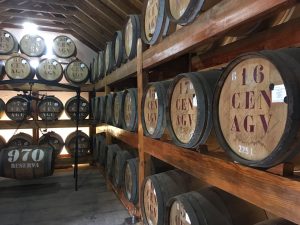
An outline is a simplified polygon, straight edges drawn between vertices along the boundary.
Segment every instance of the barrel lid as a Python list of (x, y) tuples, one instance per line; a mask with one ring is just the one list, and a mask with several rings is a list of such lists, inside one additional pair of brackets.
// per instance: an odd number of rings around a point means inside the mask
[(143, 119), (148, 133), (151, 135), (153, 135), (157, 127), (158, 123), (158, 118), (159, 114), (158, 105), (159, 104), (158, 99), (158, 94), (156, 89), (155, 86), (151, 85), (146, 91), (146, 94), (144, 98), (144, 105), (143, 109), (144, 113)]
[(53, 59), (45, 59), (41, 60), (37, 69), (37, 75), (42, 79), (48, 81), (55, 81), (59, 82), (60, 81), (62, 77), (63, 69), (61, 65), (57, 60)]
[(129, 18), (126, 24), (125, 29), (125, 47), (126, 55), (129, 57), (131, 53), (132, 49), (133, 41), (133, 23), (136, 22), (132, 20), (134, 20), (134, 17), (129, 17)]
[(5, 30), (0, 30), (0, 54), (9, 54), (14, 50), (16, 45), (19, 45), (16, 42), (16, 40), (12, 34)]
[(5, 63), (5, 69), (6, 73), (10, 79), (26, 79), (31, 75), (32, 71), (31, 64), (30, 66), (29, 60), (21, 56), (11, 56)]
[(145, 223), (151, 225), (156, 225), (158, 224), (159, 214), (159, 208), (158, 199), (163, 196), (157, 196), (158, 192), (157, 188), (159, 188), (158, 185), (154, 185), (153, 181), (154, 180), (150, 178), (146, 178), (144, 185), (143, 192), (143, 203), (142, 201), (143, 207), (143, 212), (147, 223)]
[(76, 46), (72, 39), (66, 36), (62, 35), (61, 36), (57, 36), (53, 41), (53, 51), (55, 55), (61, 58), (68, 58), (75, 55), (76, 53)]
[(89, 76), (89, 69), (87, 65), (81, 61), (79, 60), (74, 60), (67, 65), (65, 74), (66, 78), (70, 83), (79, 84), (84, 83), (88, 80)]
[(46, 51), (46, 45), (45, 41), (42, 37), (38, 35), (37, 35), (28, 34), (24, 35), (20, 41), (20, 48), (21, 52), (29, 56), (34, 57), (38, 57), (43, 55)]

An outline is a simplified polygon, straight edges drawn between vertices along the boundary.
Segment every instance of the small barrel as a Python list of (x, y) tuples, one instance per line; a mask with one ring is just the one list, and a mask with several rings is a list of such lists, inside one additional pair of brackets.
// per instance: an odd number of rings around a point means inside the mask
[(5, 111), (5, 103), (0, 97), (0, 118), (4, 115)]
[(125, 52), (128, 59), (132, 59), (136, 57), (137, 51), (137, 41), (141, 36), (141, 28), (139, 15), (129, 15), (125, 28), (125, 30), (124, 37), (125, 35), (124, 42)]
[(267, 218), (265, 211), (245, 201), (214, 187), (207, 187), (202, 189), (198, 192), (194, 191), (178, 195), (169, 200), (167, 204), (167, 220), (165, 224), (182, 224), (205, 225), (252, 225)]
[(29, 99), (24, 96), (15, 96), (7, 101), (5, 108), (5, 112), (8, 117), (12, 120), (17, 121), (21, 121), (25, 120), (29, 118), (31, 114), (31, 104)]
[(5, 30), (0, 30), (0, 55), (8, 55), (14, 52), (18, 52), (19, 48), (19, 45), (17, 39), (9, 32)]
[(265, 51), (254, 53), (248, 53), (238, 57), (229, 64), (222, 75), (216, 88), (214, 99), (214, 125), (216, 134), (220, 144), (231, 157), (235, 161), (250, 166), (267, 168), (289, 160), (299, 152), (300, 142), (296, 137), (300, 127), (300, 107), (299, 103), (300, 89), (299, 74), (295, 68), (300, 68), (300, 49), (294, 48), (272, 51)]
[(122, 125), (122, 116), (121, 109), (123, 97), (124, 92), (117, 92), (113, 94), (112, 101), (112, 124), (116, 127), (121, 127)]
[(122, 151), (118, 144), (112, 144), (107, 146), (107, 156), (106, 167), (106, 171), (108, 178), (112, 178), (114, 173), (114, 168), (115, 158), (118, 151)]
[(104, 136), (100, 134), (96, 134), (95, 136), (94, 134), (93, 141), (93, 160), (97, 162), (99, 161), (99, 156), (100, 154), (99, 150), (100, 152), (100, 147), (102, 142), (105, 141), (105, 137)]
[(83, 84), (87, 82), (89, 78), (89, 69), (87, 65), (81, 61), (79, 60), (75, 60), (71, 62), (70, 62), (65, 69), (65, 77), (68, 82), (72, 84), (77, 85)]
[(121, 109), (122, 120), (122, 124), (123, 128), (129, 131), (131, 131), (133, 132), (137, 130), (137, 122), (138, 118), (137, 105), (137, 90), (136, 88), (132, 88), (124, 91), (124, 92)]
[(7, 145), (7, 146), (12, 147), (26, 147), (33, 144), (33, 137), (31, 135), (21, 132), (19, 133), (14, 135), (8, 140)]
[(53, 96), (47, 96), (41, 100), (37, 105), (38, 112), (38, 116), (43, 120), (49, 121), (53, 121), (58, 120), (58, 119), (61, 115), (64, 109), (63, 103), (57, 98)]
[(48, 147), (40, 146), (29, 146), (27, 147), (21, 146), (17, 147), (11, 147), (0, 150), (0, 176), (3, 177), (23, 180), (26, 179), (33, 179), (43, 177), (51, 176), (54, 171), (54, 162), (52, 149)]
[(144, 134), (153, 138), (161, 138), (165, 131), (166, 126), (167, 102), (167, 96), (166, 94), (171, 81), (165, 81), (163, 82), (157, 82), (149, 84), (146, 88), (142, 100), (142, 122)]
[(29, 34), (25, 34), (20, 41), (20, 48), (21, 52), (31, 57), (39, 57), (46, 53), (46, 45), (45, 41), (41, 36), (37, 35)]
[(57, 57), (64, 58), (68, 58), (74, 56), (76, 56), (76, 46), (72, 39), (66, 36), (62, 35), (61, 36), (57, 36), (53, 41), (53, 52)]
[(5, 71), (8, 77), (13, 80), (26, 79), (33, 79), (35, 72), (34, 68), (32, 68), (29, 62), (29, 60), (21, 56), (11, 56), (5, 63)]
[(126, 162), (129, 159), (133, 158), (133, 157), (128, 151), (124, 150), (120, 151), (119, 150), (116, 154), (114, 165), (113, 182), (115, 186), (115, 187), (119, 187), (123, 186), (124, 182), (124, 178)]
[(39, 139), (38, 144), (42, 146), (46, 146), (52, 148), (50, 149), (54, 149), (53, 150), (55, 158), (60, 154), (63, 148), (64, 144), (64, 142), (61, 136), (58, 134), (52, 131), (47, 133), (46, 133), (42, 135)]
[(271, 219), (260, 222), (255, 224), (256, 225), (296, 225), (296, 224), (282, 218), (273, 218), (275, 219)]
[[(88, 135), (79, 130), (78, 133), (78, 157), (81, 157), (86, 156), (90, 154), (90, 140)], [(76, 144), (77, 132), (75, 131), (68, 135), (65, 141), (65, 147), (68, 153), (73, 157), (74, 157), (76, 149)]]
[(1, 149), (5, 147), (6, 145), (6, 141), (0, 134), (0, 152), (1, 150)]
[(167, 125), (173, 141), (176, 145), (187, 148), (195, 148), (200, 144), (205, 144), (206, 141), (211, 132), (213, 124), (212, 123), (212, 113), (213, 91), (216, 85), (216, 83), (222, 71), (213, 70), (197, 73), (196, 72), (190, 73), (186, 73), (176, 76), (169, 88), (168, 92)]
[(108, 94), (107, 96), (106, 94), (106, 98), (105, 102), (106, 100), (105, 111), (105, 122), (108, 124), (112, 124), (112, 117), (113, 117), (112, 113), (113, 101), (112, 103), (113, 94)]
[[(77, 96), (74, 96), (67, 101), (65, 105), (65, 110), (67, 115), (70, 119), (75, 120), (77, 119), (77, 105), (78, 101)], [(83, 120), (89, 115), (90, 111), (89, 106), (89, 102), (84, 98), (80, 96), (79, 101), (79, 120)]]
[(113, 70), (115, 62), (114, 61), (112, 45), (112, 42), (108, 42), (107, 41), (104, 55), (105, 57), (105, 72), (106, 74), (110, 74)]
[(121, 66), (121, 65), (124, 60), (124, 50), (123, 39), (123, 35), (122, 31), (116, 31), (114, 35), (114, 41), (112, 43), (112, 49), (115, 65), (117, 68)]
[(61, 65), (57, 60), (53, 59), (44, 59), (42, 60), (41, 60), (37, 69), (36, 70), (36, 74), (38, 78), (38, 79), (53, 82), (58, 82), (62, 79), (63, 75), (63, 69)]
[(135, 159), (128, 159), (126, 162), (124, 173), (124, 181), (122, 190), (127, 200), (133, 203), (133, 204), (137, 204), (138, 202), (139, 197), (138, 184), (138, 175), (139, 177), (138, 170), (139, 167), (138, 162), (139, 164), (138, 158), (133, 158)]
[(105, 166), (107, 161), (107, 155), (108, 145), (106, 143), (106, 139), (105, 139), (102, 141), (101, 142), (99, 146), (99, 163), (101, 166)]
[(98, 61), (97, 59), (98, 67), (98, 80), (104, 79), (103, 78), (105, 74), (105, 68), (104, 55), (104, 51), (99, 51), (98, 54)]

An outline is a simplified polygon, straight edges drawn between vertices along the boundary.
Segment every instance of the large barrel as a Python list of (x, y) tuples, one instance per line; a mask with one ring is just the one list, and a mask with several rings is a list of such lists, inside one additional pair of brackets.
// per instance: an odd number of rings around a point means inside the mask
[(5, 108), (5, 112), (8, 117), (12, 120), (17, 121), (22, 121), (28, 119), (31, 114), (31, 104), (29, 100), (29, 99), (24, 96), (15, 96), (7, 101)]
[(112, 144), (107, 146), (107, 156), (106, 169), (106, 173), (108, 177), (108, 178), (112, 178), (114, 173), (114, 168), (115, 158), (118, 151), (122, 151), (119, 145), (115, 144)]
[(108, 124), (112, 124), (112, 116), (113, 118), (112, 110), (113, 104), (112, 97), (113, 99), (113, 94), (108, 94), (107, 96), (106, 94), (105, 100), (106, 98), (105, 103), (106, 101), (105, 110), (105, 122)]
[(113, 70), (115, 64), (113, 55), (112, 42), (107, 42), (106, 45), (104, 56), (105, 68), (105, 72), (106, 74), (110, 74)]
[(296, 225), (296, 224), (282, 218), (273, 218), (275, 219), (271, 219), (260, 222), (255, 224), (256, 225)]
[(6, 73), (9, 78), (14, 80), (25, 79), (33, 79), (35, 72), (34, 68), (31, 66), (29, 60), (21, 56), (11, 56), (5, 63), (5, 69)]
[(125, 52), (128, 59), (132, 59), (136, 57), (137, 51), (137, 41), (141, 36), (141, 28), (139, 15), (129, 15), (125, 28), (124, 38)]
[(300, 49), (294, 49), (293, 48), (274, 51), (265, 51), (254, 53), (249, 53), (236, 58), (227, 67), (219, 81), (215, 92), (214, 101), (214, 125), (217, 137), (221, 145), (234, 160), (243, 164), (256, 167), (270, 167), (282, 162), (290, 159), (299, 152), (300, 142), (297, 137), (300, 125), (300, 106), (299, 102), (300, 90), (300, 86), (299, 82), (300, 78), (297, 68), (300, 68)]
[[(81, 131), (79, 129), (78, 134), (78, 157), (82, 157), (90, 154), (90, 143), (89, 136)], [(77, 134), (76, 130), (68, 135), (65, 141), (65, 146), (68, 153), (73, 157), (74, 157), (76, 149), (76, 144)]]
[(63, 75), (63, 69), (60, 63), (54, 59), (42, 59), (39, 64), (38, 68), (36, 70), (36, 74), (38, 78), (38, 79), (53, 82), (58, 82), (62, 79)]
[(71, 62), (70, 62), (65, 69), (65, 73), (64, 74), (67, 81), (72, 84), (78, 85), (83, 84), (87, 82), (89, 78), (89, 69), (87, 65), (81, 61), (79, 60), (75, 60)]
[(103, 78), (105, 74), (105, 68), (104, 57), (104, 53), (103, 51), (99, 51), (97, 60), (98, 66), (98, 80), (103, 79)]
[(56, 56), (62, 58), (68, 58), (72, 56), (76, 56), (76, 46), (72, 39), (66, 36), (62, 35), (61, 36), (57, 36), (53, 41), (53, 51)]
[(5, 103), (0, 97), (0, 118), (4, 115), (5, 109)]
[(125, 59), (124, 58), (125, 54), (124, 49), (123, 35), (122, 31), (116, 31), (114, 35), (114, 41), (112, 43), (112, 49), (115, 65), (115, 67), (120, 67), (122, 63)]
[(121, 109), (121, 115), (123, 116), (122, 120), (122, 124), (123, 128), (129, 131), (131, 131), (133, 132), (137, 130), (137, 122), (138, 118), (137, 105), (137, 90), (136, 88), (132, 88), (124, 91), (124, 92)]
[(121, 127), (122, 125), (122, 116), (121, 109), (123, 97), (124, 92), (117, 92), (113, 94), (112, 101), (112, 124), (116, 127)]
[(0, 152), (1, 150), (1, 149), (5, 147), (6, 143), (6, 141), (1, 135), (0, 137)]
[[(67, 101), (65, 105), (65, 109), (67, 116), (73, 120), (76, 120), (77, 118), (77, 105), (78, 101), (77, 96), (74, 96)], [(89, 106), (89, 102), (84, 98), (80, 96), (79, 101), (79, 120), (83, 120), (89, 115), (90, 111)]]
[(97, 134), (93, 136), (93, 160), (96, 162), (100, 161), (99, 160), (100, 153), (100, 149), (102, 142), (105, 142), (105, 138), (104, 136), (100, 134)]
[(102, 141), (101, 142), (99, 146), (99, 163), (101, 166), (105, 166), (107, 161), (107, 157), (108, 145), (106, 143), (106, 139), (105, 139)]
[(54, 169), (53, 162), (54, 162), (53, 158), (52, 149), (47, 147), (37, 146), (21, 146), (19, 147), (13, 147), (2, 149), (0, 152), (0, 176), (8, 178), (19, 179), (31, 179), (49, 176), (53, 174)]
[(206, 141), (211, 132), (213, 124), (212, 123), (212, 113), (213, 91), (221, 72), (216, 70), (197, 73), (186, 73), (176, 76), (169, 88), (168, 93), (167, 125), (173, 141), (176, 145), (187, 148), (195, 148), (200, 144), (205, 144)]
[(21, 132), (19, 133), (14, 135), (8, 140), (7, 145), (7, 146), (12, 147), (25, 147), (29, 146), (33, 144), (33, 137), (31, 135)]
[(137, 204), (139, 198), (138, 183), (139, 171), (138, 173), (139, 163), (138, 158), (133, 158), (135, 159), (130, 159), (126, 161), (126, 163), (124, 173), (124, 181), (122, 190), (127, 200), (133, 203), (133, 204)]
[(18, 52), (19, 48), (19, 46), (18, 42), (14, 36), (9, 32), (5, 30), (0, 30), (0, 55), (8, 55), (14, 52)]
[(49, 147), (53, 149), (54, 155), (56, 157), (60, 154), (63, 148), (64, 144), (64, 142), (61, 136), (58, 134), (52, 131), (47, 133), (46, 133), (42, 135), (39, 139), (38, 144), (40, 145)]
[(214, 187), (209, 187), (202, 189), (198, 192), (193, 191), (176, 196), (169, 200), (167, 204), (167, 220), (165, 224), (176, 225), (182, 224), (205, 225), (252, 225), (263, 220), (267, 219), (265, 211), (245, 201)]
[(129, 159), (133, 158), (133, 155), (129, 152), (126, 150), (121, 150), (123, 151), (118, 151), (116, 154), (114, 165), (113, 178), (113, 182), (116, 187), (120, 187), (123, 186), (124, 182), (124, 178), (126, 162)]
[(61, 115), (64, 109), (64, 106), (62, 102), (57, 98), (53, 96), (47, 96), (41, 100), (37, 105), (38, 112), (38, 116), (43, 120), (49, 121), (53, 121), (58, 120), (58, 119)]
[(31, 57), (39, 57), (46, 53), (46, 45), (45, 41), (41, 36), (37, 35), (29, 34), (25, 34), (20, 41), (20, 48), (21, 52)]
[(171, 81), (166, 81), (162, 82), (157, 82), (149, 84), (146, 88), (143, 95), (142, 102), (142, 122), (144, 134), (153, 138), (161, 138), (165, 131), (166, 125), (167, 101), (167, 96), (166, 94)]

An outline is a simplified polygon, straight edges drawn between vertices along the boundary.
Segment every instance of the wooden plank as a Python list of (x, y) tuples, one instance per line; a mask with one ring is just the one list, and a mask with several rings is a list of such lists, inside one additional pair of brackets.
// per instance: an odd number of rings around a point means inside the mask
[(133, 14), (140, 14), (140, 11), (137, 9), (133, 7), (132, 7), (122, 0), (113, 0), (115, 1), (107, 0), (101, 0), (102, 3), (106, 5), (121, 16), (123, 19), (127, 18), (128, 15)]
[(160, 43), (152, 47), (144, 52), (144, 68), (149, 68), (170, 60), (191, 50), (197, 46), (207, 43), (210, 40), (220, 37), (228, 31), (238, 26), (241, 26), (246, 23), (262, 17), (273, 11), (286, 8), (297, 3), (295, 0), (271, 0), (267, 1), (253, 0), (246, 0), (242, 1), (238, 0), (223, 0), (211, 9), (201, 14), (193, 23), (188, 26), (186, 26), (167, 37)]
[(300, 222), (299, 206), (300, 198), (300, 182), (295, 180), (282, 177), (256, 169), (250, 168), (231, 162), (226, 161), (206, 155), (200, 154), (191, 150), (184, 149), (171, 144), (144, 137), (144, 141), (145, 151), (153, 156), (166, 162), (208, 183), (226, 191), (258, 206), (276, 215), (287, 219), (299, 224)]
[(19, 13), (5, 12), (1, 12), (1, 19), (5, 17), (8, 18), (10, 17), (21, 18), (25, 19), (30, 18), (30, 20), (41, 21), (48, 21), (52, 22), (53, 21), (57, 21), (61, 23), (67, 23), (69, 19), (57, 17), (51, 16), (49, 14), (45, 15), (38, 15), (34, 13), (28, 12)]
[[(27, 120), (23, 122), (19, 125), (21, 123), (18, 123), (14, 121), (8, 120), (10, 121), (4, 120), (0, 120), (0, 129), (14, 129), (17, 127), (20, 129), (24, 129), (31, 128), (35, 129), (40, 128), (61, 128), (76, 127), (76, 125), (75, 121), (69, 120), (60, 120), (52, 122), (47, 122), (39, 120), (40, 121)], [(85, 121), (80, 121), (79, 126), (82, 127), (89, 127), (91, 123), (91, 121), (89, 120), (83, 120)]]

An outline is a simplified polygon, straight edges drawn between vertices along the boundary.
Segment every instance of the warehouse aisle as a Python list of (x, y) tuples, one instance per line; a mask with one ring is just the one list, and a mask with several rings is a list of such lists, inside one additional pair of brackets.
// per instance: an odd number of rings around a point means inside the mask
[(59, 170), (51, 177), (30, 181), (18, 181), (0, 178), (0, 225), (31, 225), (35, 224), (44, 225), (122, 225), (125, 218), (129, 216), (127, 211), (117, 198), (113, 192), (107, 191), (104, 179), (99, 173), (97, 169), (88, 167), (84, 169), (80, 168), (79, 173), (79, 192), (74, 192), (74, 182), (72, 170)]

